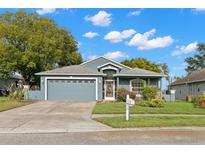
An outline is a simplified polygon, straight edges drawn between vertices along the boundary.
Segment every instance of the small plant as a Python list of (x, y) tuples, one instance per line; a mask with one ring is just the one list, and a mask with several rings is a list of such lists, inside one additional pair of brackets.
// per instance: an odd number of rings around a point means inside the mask
[(193, 103), (194, 107), (204, 107), (203, 103), (205, 102), (205, 96), (201, 95), (197, 96), (193, 96), (192, 99), (191, 103)]
[(149, 107), (163, 107), (165, 104), (165, 100), (161, 99), (151, 99), (153, 100), (149, 101)]
[(163, 107), (165, 104), (165, 100), (161, 99), (153, 99), (151, 100), (141, 100), (139, 103), (140, 106), (147, 107)]
[(16, 88), (16, 85), (12, 85), (11, 90), (9, 95), (9, 99), (20, 100), (22, 100), (24, 97), (24, 93), (25, 93), (23, 84), (21, 83), (23, 82), (19, 82), (18, 86)]
[(149, 101), (147, 100), (140, 100), (138, 104), (139, 106), (148, 107), (149, 107)]
[(131, 92), (123, 88), (121, 88), (117, 90), (117, 100), (121, 102), (125, 102), (126, 100), (126, 96), (128, 95), (131, 97), (129, 98), (135, 99), (136, 95), (134, 92)]
[(148, 87), (144, 87), (142, 93), (144, 99), (147, 100), (155, 99), (157, 95), (158, 90), (157, 87), (153, 86), (146, 86)]

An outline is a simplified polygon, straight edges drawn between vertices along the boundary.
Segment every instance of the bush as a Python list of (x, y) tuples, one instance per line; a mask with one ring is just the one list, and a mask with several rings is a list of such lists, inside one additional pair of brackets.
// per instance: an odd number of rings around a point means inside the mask
[(142, 93), (144, 99), (147, 100), (155, 99), (157, 95), (158, 90), (157, 87), (151, 86), (146, 86), (148, 87), (144, 87)]
[(201, 107), (201, 104), (202, 100), (205, 100), (205, 96), (201, 96), (203, 95), (199, 96), (193, 96), (191, 102), (192, 103), (194, 104), (194, 107)]
[(131, 92), (123, 88), (121, 88), (117, 90), (117, 101), (124, 102), (126, 101), (126, 96), (128, 95), (131, 97), (129, 98), (135, 99), (136, 95), (134, 92)]
[(16, 87), (14, 84), (12, 88), (11, 87), (12, 90), (9, 95), (9, 99), (22, 100), (24, 97), (24, 92), (25, 94), (24, 88), (22, 83), (18, 83), (20, 84)]
[(161, 99), (152, 99), (149, 103), (149, 107), (163, 107), (165, 104), (165, 100)]
[(149, 107), (149, 101), (147, 100), (140, 100), (138, 105), (145, 107)]
[(163, 107), (165, 103), (165, 100), (161, 99), (153, 99), (151, 100), (141, 100), (139, 103), (140, 106), (147, 107)]

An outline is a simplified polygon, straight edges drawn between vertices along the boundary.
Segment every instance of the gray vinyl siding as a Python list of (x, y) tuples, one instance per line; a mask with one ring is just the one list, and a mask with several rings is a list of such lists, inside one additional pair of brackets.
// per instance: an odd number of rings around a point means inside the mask
[(205, 91), (205, 82), (198, 82), (194, 83), (184, 84), (177, 85), (173, 85), (170, 87), (174, 90), (176, 90), (175, 97), (176, 95), (176, 99), (179, 99), (186, 100), (186, 97), (190, 95), (193, 96), (202, 95)]
[[(91, 62), (89, 62), (83, 65), (84, 66), (94, 70), (97, 70), (97, 67), (107, 63), (112, 63), (112, 62), (108, 60), (103, 58), (98, 58), (100, 59), (97, 59)], [(129, 70), (128, 68), (121, 65), (119, 66), (122, 67), (122, 68), (121, 72)], [(119, 64), (113, 63), (116, 65), (117, 65)]]
[[(128, 90), (130, 90), (130, 80), (137, 79), (135, 78), (119, 78), (119, 83), (118, 88), (124, 88)], [(144, 78), (146, 79), (142, 79), (146, 81), (146, 85), (149, 86), (157, 86), (159, 89), (160, 87), (158, 85), (159, 79), (160, 78), (150, 78), (150, 84), (148, 84), (148, 78)]]
[(0, 90), (7, 90), (9, 87), (10, 86), (14, 83), (16, 83), (14, 82), (19, 80), (17, 79), (0, 79)]
[(188, 86), (184, 84), (185, 85), (181, 85), (171, 86), (171, 89), (176, 90), (175, 93), (175, 98), (177, 99), (186, 100), (186, 96), (188, 95)]

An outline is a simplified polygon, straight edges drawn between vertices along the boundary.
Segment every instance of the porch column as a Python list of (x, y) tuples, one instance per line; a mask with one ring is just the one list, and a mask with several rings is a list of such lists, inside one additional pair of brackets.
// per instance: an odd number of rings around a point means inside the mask
[(115, 97), (117, 97), (117, 90), (119, 86), (119, 77), (117, 77), (116, 84)]
[(117, 81), (116, 90), (118, 88), (119, 84), (119, 77), (117, 77)]
[(150, 78), (148, 78), (147, 86), (150, 86)]
[(160, 78), (160, 98), (162, 98), (162, 78)]

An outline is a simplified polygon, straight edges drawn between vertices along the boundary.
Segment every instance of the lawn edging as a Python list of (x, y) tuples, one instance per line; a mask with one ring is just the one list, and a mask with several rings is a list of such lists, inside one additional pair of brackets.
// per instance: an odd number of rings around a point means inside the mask
[(94, 118), (94, 120), (95, 120), (111, 127), (116, 128), (128, 128), (147, 127), (194, 127), (204, 127), (205, 125), (205, 120), (204, 116), (200, 117), (200, 116), (195, 117), (193, 116), (184, 116), (186, 117), (180, 116), (157, 116), (153, 117), (149, 116), (135, 117), (131, 117), (129, 121), (127, 121), (126, 122), (125, 117), (120, 116), (122, 117), (106, 117)]

